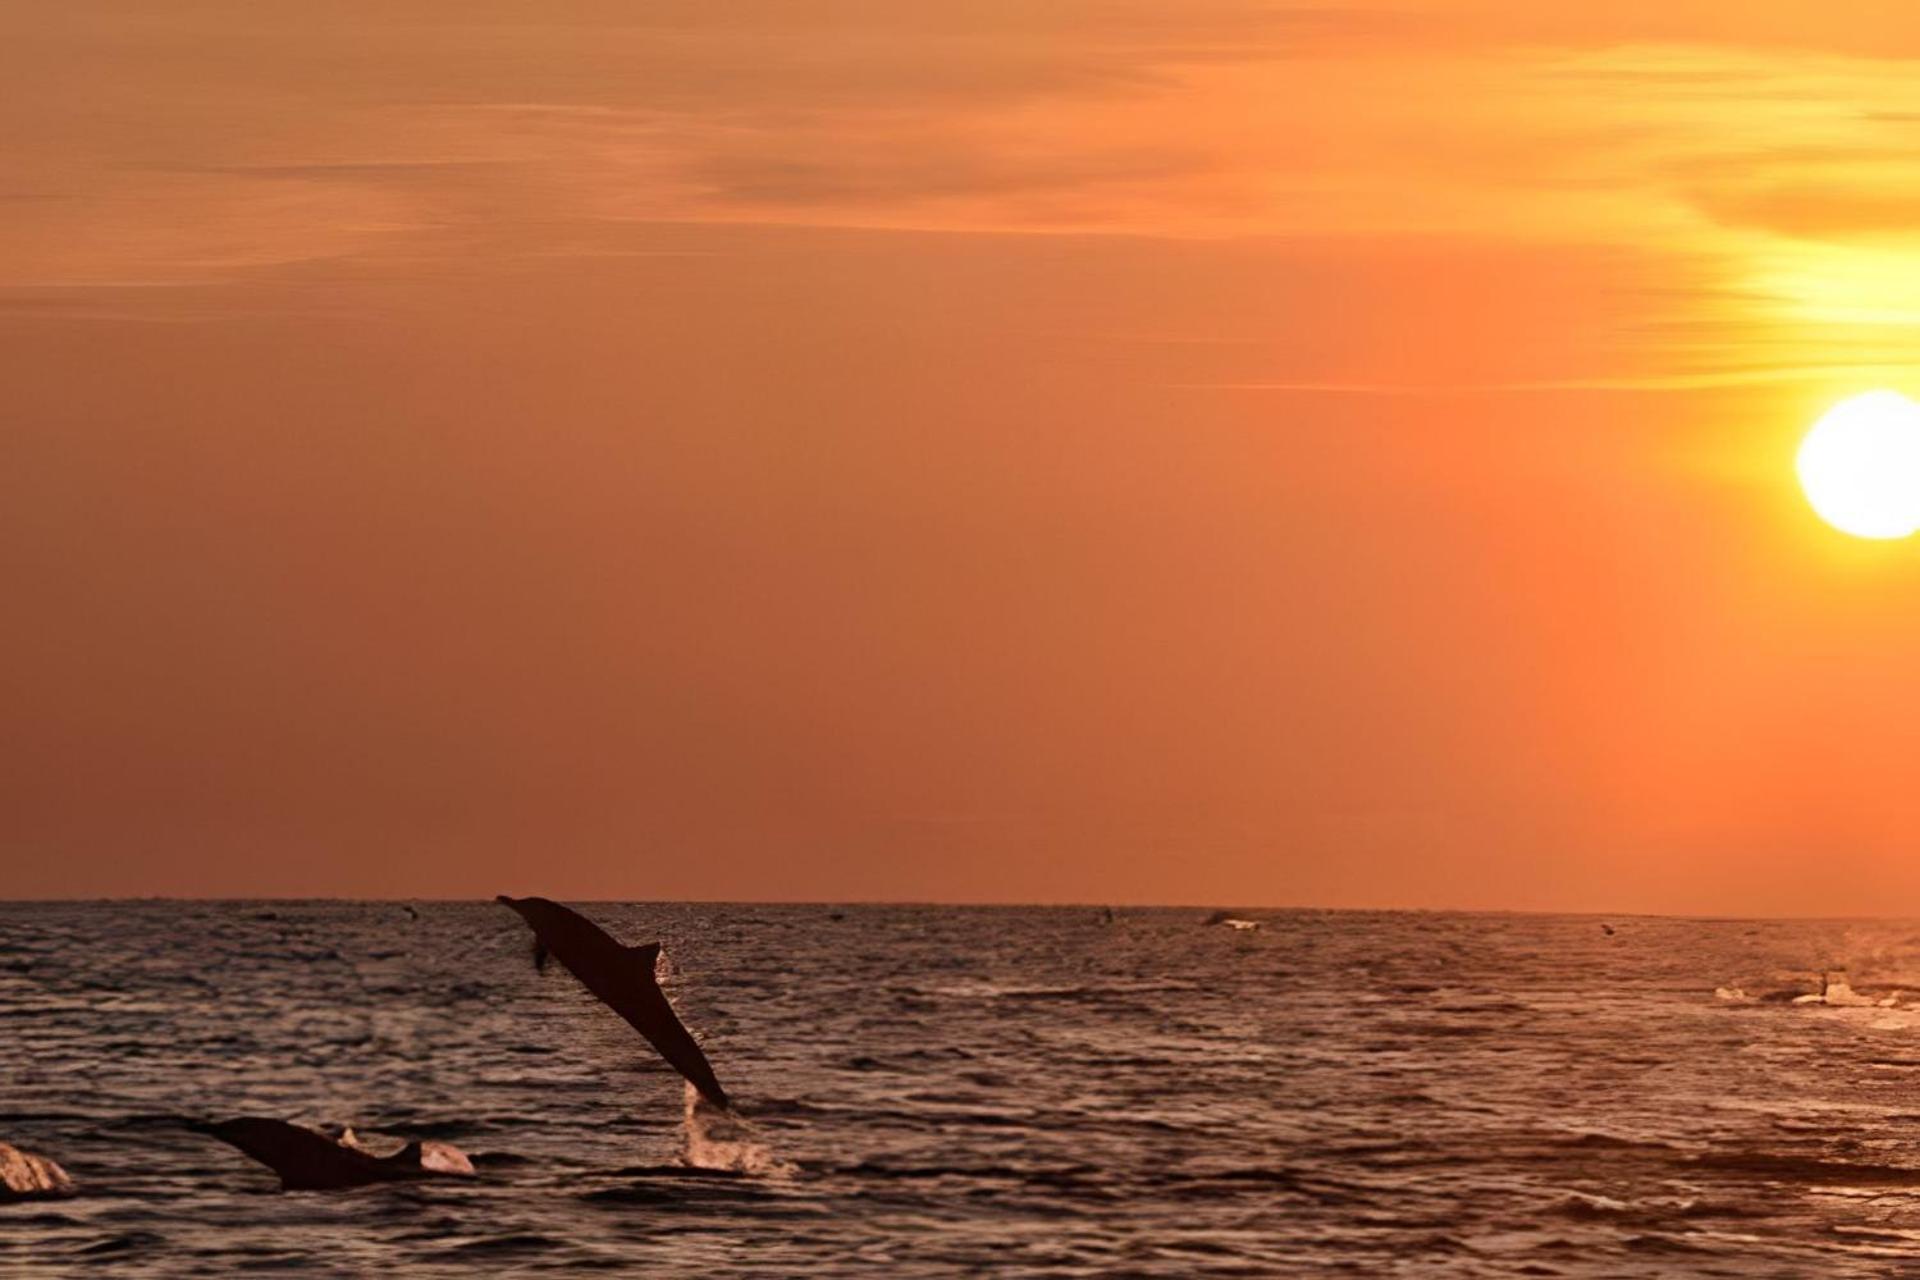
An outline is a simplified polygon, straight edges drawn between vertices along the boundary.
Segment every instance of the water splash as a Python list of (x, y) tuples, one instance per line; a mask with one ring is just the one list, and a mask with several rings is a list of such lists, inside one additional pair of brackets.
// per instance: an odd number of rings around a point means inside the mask
[(689, 1083), (685, 1088), (685, 1164), (695, 1168), (759, 1176), (792, 1174), (794, 1167), (778, 1159), (766, 1145), (755, 1138), (753, 1127), (744, 1118), (707, 1100)]

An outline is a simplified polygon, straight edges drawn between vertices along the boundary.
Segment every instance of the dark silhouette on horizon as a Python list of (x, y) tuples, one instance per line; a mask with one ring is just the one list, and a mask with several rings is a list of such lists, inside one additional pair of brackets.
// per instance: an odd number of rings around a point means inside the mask
[(701, 1048), (677, 1017), (654, 975), (660, 944), (623, 945), (579, 913), (544, 898), (514, 898), (500, 894), (496, 900), (517, 912), (534, 931), (536, 965), (543, 968), (548, 954), (557, 959), (597, 998), (626, 1020), (708, 1101), (728, 1111), (733, 1108)]

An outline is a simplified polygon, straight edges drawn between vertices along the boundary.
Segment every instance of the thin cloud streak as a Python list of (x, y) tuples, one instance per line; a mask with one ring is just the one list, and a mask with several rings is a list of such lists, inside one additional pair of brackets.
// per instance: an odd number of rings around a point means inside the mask
[(1453, 396), (1514, 393), (1692, 391), (1701, 389), (1795, 383), (1819, 384), (1841, 378), (1897, 380), (1914, 374), (1913, 364), (1887, 364), (1879, 365), (1832, 365), (1618, 378), (1580, 378), (1524, 382), (1503, 382), (1422, 385), (1302, 382), (1168, 383), (1168, 389), (1222, 391), (1263, 391), (1347, 395), (1406, 396)]

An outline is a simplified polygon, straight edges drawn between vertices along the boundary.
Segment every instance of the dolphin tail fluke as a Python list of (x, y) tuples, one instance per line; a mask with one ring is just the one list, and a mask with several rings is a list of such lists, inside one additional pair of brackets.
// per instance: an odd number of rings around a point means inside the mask
[(656, 972), (661, 945), (656, 942), (625, 947), (637, 970), (637, 975), (648, 991), (642, 1010), (619, 1008), (620, 1012), (707, 1101), (724, 1110), (732, 1111), (732, 1104), (699, 1044), (680, 1021), (670, 1002), (657, 985)]

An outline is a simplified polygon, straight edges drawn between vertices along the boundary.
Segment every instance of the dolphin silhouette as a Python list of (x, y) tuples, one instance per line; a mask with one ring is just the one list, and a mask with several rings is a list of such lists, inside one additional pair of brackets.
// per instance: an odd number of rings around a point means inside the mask
[(538, 961), (549, 955), (559, 960), (597, 998), (625, 1019), (709, 1102), (731, 1111), (731, 1104), (700, 1047), (680, 1021), (655, 979), (655, 967), (660, 948), (658, 942), (626, 947), (589, 920), (566, 907), (542, 898), (514, 898), (500, 894), (496, 900), (517, 912), (535, 932)]
[(242, 1118), (192, 1127), (224, 1142), (272, 1169), (280, 1177), (283, 1190), (331, 1190), (450, 1174), (471, 1174), (472, 1168), (463, 1155), (444, 1144), (408, 1143), (402, 1150), (385, 1157), (375, 1156), (359, 1145), (349, 1130), (342, 1142), (301, 1126), (268, 1118)]

